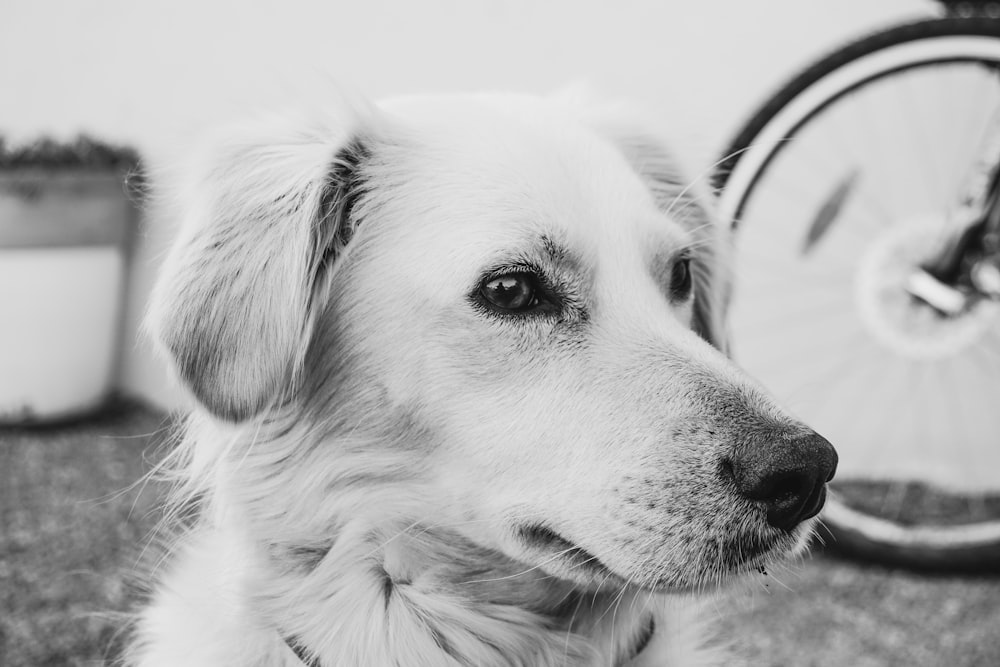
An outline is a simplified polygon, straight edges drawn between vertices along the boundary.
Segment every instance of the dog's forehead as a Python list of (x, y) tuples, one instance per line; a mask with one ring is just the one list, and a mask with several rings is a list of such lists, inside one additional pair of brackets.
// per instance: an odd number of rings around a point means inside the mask
[(401, 120), (412, 141), (409, 146), (413, 159), (428, 167), (425, 173), (439, 174), (453, 180), (457, 172), (501, 180), (496, 186), (535, 183), (540, 188), (584, 185), (597, 194), (634, 189), (636, 179), (620, 152), (567, 109), (538, 98), (515, 96), (473, 96), (469, 95), (403, 99), (390, 107)]
[(440, 216), (431, 218), (458, 236), (474, 235), (483, 242), (507, 243), (514, 237), (549, 245), (581, 246), (622, 242), (661, 245), (683, 244), (686, 234), (660, 211), (648, 187), (612, 142), (590, 127), (573, 110), (539, 97), (497, 95), (469, 95), (403, 98), (387, 102), (384, 107), (400, 126), (408, 140), (390, 149), (393, 180), (426, 206), (435, 208)]

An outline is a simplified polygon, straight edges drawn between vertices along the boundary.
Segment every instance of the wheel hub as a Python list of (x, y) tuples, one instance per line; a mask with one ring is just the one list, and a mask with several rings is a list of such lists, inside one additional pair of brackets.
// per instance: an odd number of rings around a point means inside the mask
[(869, 244), (860, 259), (855, 277), (855, 299), (861, 319), (867, 331), (882, 344), (896, 353), (914, 359), (938, 359), (952, 356), (978, 341), (998, 320), (1000, 304), (982, 299), (960, 314), (948, 317), (911, 294), (907, 286), (921, 264), (940, 247), (947, 234), (940, 223), (932, 218), (905, 221), (886, 229)]

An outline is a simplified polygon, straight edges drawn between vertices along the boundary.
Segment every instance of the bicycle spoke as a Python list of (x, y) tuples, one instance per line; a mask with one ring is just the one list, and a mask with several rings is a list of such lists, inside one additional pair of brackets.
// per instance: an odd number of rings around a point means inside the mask
[(939, 99), (922, 100), (914, 88), (914, 79), (934, 76), (926, 67), (908, 72), (900, 78), (900, 88), (905, 104), (901, 106), (901, 111), (907, 111), (901, 118), (906, 118), (913, 129), (908, 144), (912, 149), (912, 167), (919, 172), (922, 181), (917, 189), (921, 191), (928, 204), (933, 204), (933, 193), (940, 187), (939, 182), (928, 171), (938, 169), (939, 161), (932, 147), (932, 142), (923, 119), (923, 111), (928, 103), (939, 104)]
[[(975, 346), (967, 354), (959, 355), (952, 370), (953, 374), (961, 370), (961, 377), (963, 381), (959, 383), (961, 390), (960, 402), (963, 413), (962, 427), (964, 434), (957, 447), (965, 452), (960, 455), (967, 460), (978, 461), (986, 461), (995, 446), (995, 435), (1000, 429), (1000, 420), (997, 416), (996, 406), (991, 399), (992, 392), (988, 390), (992, 380), (997, 377), (988, 367), (984, 367), (975, 363)], [(978, 382), (970, 383), (969, 378), (973, 378)]]
[[(832, 184), (850, 170), (844, 166), (839, 176), (823, 174), (820, 179), (804, 170), (785, 168), (778, 163), (769, 188), (772, 199), (781, 201), (782, 205), (793, 209), (794, 214), (786, 217), (791, 220), (806, 221), (817, 209), (821, 194), (829, 194), (820, 191), (820, 187), (828, 190)], [(856, 187), (851, 193), (847, 204), (838, 217), (837, 230), (851, 234), (859, 244), (867, 240), (866, 230), (870, 227), (878, 228), (883, 225), (881, 219), (868, 207), (861, 207), (856, 204), (863, 196)], [(864, 174), (858, 174), (858, 179), (864, 179)], [(808, 186), (799, 185), (800, 182), (807, 182)]]
[[(866, 168), (861, 175), (861, 182), (856, 195), (861, 203), (866, 205), (872, 219), (877, 221), (880, 226), (884, 227), (892, 224), (893, 218), (879, 197), (871, 192), (872, 182), (872, 175)], [(841, 151), (849, 157), (843, 164), (863, 165), (871, 161), (862, 158), (860, 151), (855, 145), (854, 134), (851, 130), (844, 127), (846, 121), (842, 116), (838, 116), (827, 111), (830, 116), (829, 122), (832, 135), (841, 146)], [(854, 108), (852, 104), (849, 108)]]

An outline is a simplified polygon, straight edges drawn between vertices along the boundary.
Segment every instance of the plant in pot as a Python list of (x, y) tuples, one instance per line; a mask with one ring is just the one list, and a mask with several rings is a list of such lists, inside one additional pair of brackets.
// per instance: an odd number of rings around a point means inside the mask
[(141, 174), (137, 152), (82, 136), (67, 143), (45, 138), (13, 147), (0, 137), (0, 423), (55, 420), (83, 414), (101, 406), (113, 392), (118, 368), (127, 264), (132, 233), (137, 219), (136, 195)]

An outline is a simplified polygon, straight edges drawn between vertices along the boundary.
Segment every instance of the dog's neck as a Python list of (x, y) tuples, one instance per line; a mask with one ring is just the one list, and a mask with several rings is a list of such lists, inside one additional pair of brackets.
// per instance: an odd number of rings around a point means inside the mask
[[(654, 620), (646, 596), (628, 587), (583, 592), (534, 568), (473, 545), (455, 534), (424, 526), (409, 525), (407, 530), (380, 537), (378, 542), (363, 539), (354, 547), (338, 542), (297, 574), (286, 574), (291, 589), (282, 593), (301, 600), (297, 613), (290, 617), (288, 608), (275, 615), (287, 621), (278, 633), (301, 663), (314, 667), (343, 664), (376, 665), (453, 665), (566, 667), (588, 665), (626, 665), (649, 642)], [(351, 531), (356, 535), (373, 535), (368, 530)]]

